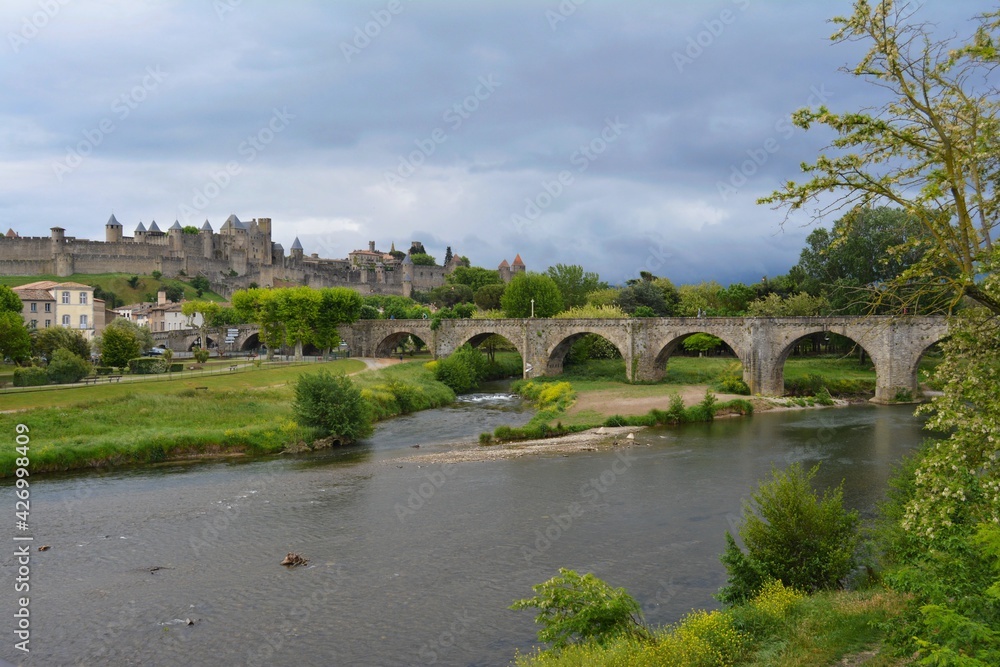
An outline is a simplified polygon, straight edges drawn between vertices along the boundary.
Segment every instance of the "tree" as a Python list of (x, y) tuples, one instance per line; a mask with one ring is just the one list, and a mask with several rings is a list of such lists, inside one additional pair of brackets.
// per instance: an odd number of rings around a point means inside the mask
[(106, 308), (110, 309), (114, 309), (120, 306), (124, 305), (124, 301), (113, 292), (105, 290), (97, 284), (94, 288), (94, 299), (101, 299), (105, 301)]
[(295, 385), (295, 400), (293, 407), (298, 423), (304, 426), (315, 428), (321, 437), (334, 436), (346, 442), (352, 442), (366, 437), (372, 433), (372, 409), (362, 396), (361, 391), (344, 374), (334, 375), (324, 369), (314, 374), (302, 374)]
[(747, 308), (747, 314), (752, 317), (776, 317), (815, 316), (828, 314), (830, 307), (826, 297), (813, 297), (803, 291), (798, 294), (783, 298), (777, 293), (771, 293), (766, 298), (757, 300), (749, 304)]
[(719, 593), (719, 600), (732, 604), (752, 598), (769, 580), (780, 580), (785, 586), (808, 592), (835, 588), (854, 566), (858, 518), (857, 512), (844, 510), (842, 500), (842, 485), (831, 491), (827, 489), (821, 499), (812, 488), (811, 483), (818, 470), (818, 465), (807, 472), (797, 462), (783, 471), (772, 470), (771, 480), (762, 482), (743, 507), (743, 523), (738, 532), (746, 547), (746, 554), (741, 550), (730, 533), (726, 532), (727, 547), (721, 559), (729, 575), (728, 584)]
[(304, 344), (309, 343), (313, 341), (315, 329), (320, 315), (321, 299), (318, 291), (305, 286), (273, 290), (271, 296), (277, 302), (276, 315), (284, 325), (284, 343), (295, 346), (295, 359), (301, 361)]
[(641, 609), (637, 601), (622, 588), (615, 589), (590, 573), (582, 575), (570, 569), (560, 568), (559, 575), (543, 583), (533, 586), (536, 596), (516, 601), (509, 608), (518, 610), (534, 608), (540, 610), (535, 622), (543, 627), (538, 632), (539, 641), (551, 643), (553, 649), (564, 648), (570, 644), (591, 641), (602, 642), (623, 635), (646, 640), (650, 634), (643, 624)]
[(451, 307), (461, 303), (469, 303), (473, 301), (473, 289), (467, 285), (461, 284), (453, 284), (451, 285), (445, 285), (435, 288), (430, 292), (432, 303), (440, 308)]
[(446, 281), (450, 284), (460, 284), (469, 286), (475, 292), (479, 290), (483, 286), (495, 284), (503, 284), (498, 271), (479, 267), (458, 266), (446, 277)]
[[(928, 248), (929, 241), (921, 237), (923, 229), (919, 221), (898, 208), (880, 207), (864, 207), (850, 212), (834, 223), (832, 229), (817, 228), (806, 238), (807, 246), (802, 251), (796, 268), (802, 272), (802, 288), (814, 296), (825, 295), (835, 311), (850, 314), (863, 314), (878, 308), (883, 285), (890, 284), (904, 272), (919, 261)], [(941, 303), (941, 296), (935, 295), (933, 299), (925, 299), (925, 303)]]
[(562, 297), (557, 285), (549, 276), (536, 273), (528, 272), (515, 275), (507, 286), (501, 301), (501, 307), (507, 317), (522, 318), (530, 317), (533, 311), (535, 317), (550, 317), (563, 310)]
[(47, 374), (50, 382), (61, 384), (75, 383), (91, 373), (92, 367), (89, 361), (69, 350), (64, 348), (60, 348), (55, 350), (46, 369)]
[(636, 314), (637, 308), (645, 306), (652, 310), (653, 316), (662, 317), (671, 314), (664, 296), (663, 291), (652, 282), (646, 281), (640, 281), (632, 285), (624, 288), (619, 293), (617, 299), (617, 305), (628, 314)]
[(363, 299), (358, 292), (349, 288), (338, 287), (336, 288), (326, 288), (319, 290), (319, 307), (313, 325), (313, 343), (326, 352), (340, 344), (339, 325), (356, 322), (360, 317), (363, 303)]
[(717, 349), (723, 345), (723, 341), (719, 338), (710, 334), (700, 332), (691, 335), (683, 340), (681, 344), (685, 350), (699, 352), (699, 356), (705, 353)]
[(444, 261), (444, 265), (447, 266), (451, 261), (453, 257), (453, 253), (451, 247), (447, 245)]
[(182, 227), (182, 233), (190, 235), (198, 235), (201, 231), (195, 226), (191, 225), (187, 225)]
[(174, 284), (170, 284), (163, 288), (165, 292), (167, 300), (174, 303), (180, 302), (184, 297), (184, 290), (182, 286)]
[(273, 290), (254, 288), (256, 289), (239, 290), (232, 295), (231, 301), (238, 317), (247, 322), (255, 323), (260, 327), (259, 338), (267, 347), (269, 360), (273, 358), (274, 350), (282, 344), (285, 338), (285, 332), (284, 323), (280, 316), (278, 309), (278, 300), (274, 298)]
[(31, 338), (20, 312), (0, 311), (0, 362), (5, 358), (9, 358), (15, 363), (20, 364), (30, 359), (31, 349)]
[(881, 303), (896, 310), (923, 308), (952, 310), (964, 295), (1000, 314), (1000, 299), (981, 288), (981, 269), (992, 251), (992, 236), (1000, 210), (997, 185), (1000, 179), (1000, 104), (991, 85), (991, 72), (1000, 59), (995, 32), (1000, 24), (1000, 12), (980, 16), (975, 38), (967, 45), (935, 40), (926, 25), (912, 22), (914, 9), (886, 0), (871, 5), (865, 0), (856, 0), (851, 16), (835, 18), (834, 42), (863, 42), (869, 50), (850, 72), (888, 93), (890, 100), (874, 109), (835, 114), (825, 107), (801, 109), (794, 114), (794, 124), (808, 130), (815, 124), (827, 126), (838, 135), (814, 163), (802, 165), (810, 180), (791, 183), (758, 201), (788, 208), (789, 213), (816, 204), (816, 216), (892, 203), (923, 227), (917, 240), (896, 246), (893, 252), (905, 252), (928, 241), (933, 248), (883, 287)]
[(202, 321), (199, 327), (201, 342), (201, 346), (207, 349), (208, 345), (208, 333), (209, 329), (212, 325), (212, 321), (218, 314), (222, 307), (217, 302), (213, 302), (200, 300), (186, 301), (181, 306), (181, 311), (184, 316), (188, 318), (189, 324), (193, 324), (195, 316), (201, 315)]
[(410, 257), (414, 265), (423, 266), (436, 266), (436, 261), (434, 257), (425, 253), (413, 253)]
[(122, 367), (126, 366), (129, 360), (138, 357), (143, 348), (138, 331), (139, 327), (133, 323), (119, 317), (106, 326), (99, 340), (96, 341), (101, 353), (103, 365), (107, 366)]
[(23, 308), (23, 304), (17, 294), (8, 286), (4, 285), (0, 285), (0, 313), (11, 312), (21, 314)]
[(39, 329), (35, 335), (33, 344), (35, 353), (39, 356), (44, 356), (51, 359), (54, 352), (59, 349), (65, 349), (82, 358), (89, 359), (91, 350), (89, 342), (79, 331), (59, 326)]
[(198, 290), (205, 291), (209, 290), (211, 286), (209, 281), (206, 277), (201, 275), (197, 275), (190, 279), (189, 284), (194, 288)]
[(501, 307), (501, 301), (507, 285), (502, 283), (484, 285), (474, 292), (474, 302), (481, 310), (499, 310)]
[(564, 309), (568, 309), (584, 305), (587, 301), (587, 295), (592, 292), (607, 288), (608, 284), (601, 282), (598, 273), (584, 271), (581, 265), (571, 265), (557, 264), (548, 268), (546, 273), (556, 284), (562, 296)]

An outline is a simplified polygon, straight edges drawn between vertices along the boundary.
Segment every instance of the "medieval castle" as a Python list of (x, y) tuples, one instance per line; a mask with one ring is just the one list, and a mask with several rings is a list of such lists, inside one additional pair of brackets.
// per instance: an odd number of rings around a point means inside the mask
[[(259, 218), (246, 223), (231, 214), (216, 233), (207, 219), (199, 230), (184, 228), (177, 221), (164, 233), (154, 221), (147, 227), (140, 222), (130, 237), (124, 236), (122, 224), (112, 215), (106, 225), (106, 238), (104, 242), (66, 237), (64, 228), (52, 227), (50, 237), (22, 237), (12, 230), (0, 238), (0, 275), (28, 276), (46, 274), (63, 277), (75, 274), (115, 273), (151, 274), (155, 270), (167, 276), (206, 276), (214, 291), (228, 297), (235, 290), (248, 287), (253, 283), (262, 287), (273, 286), (306, 285), (318, 288), (341, 286), (351, 287), (363, 294), (389, 294), (409, 296), (415, 291), (426, 291), (445, 284), (445, 276), (461, 263), (457, 256), (445, 267), (414, 265), (408, 253), (401, 259), (395, 254), (380, 252), (371, 241), (367, 250), (355, 250), (345, 259), (324, 259), (315, 254), (307, 256), (297, 237), (286, 256), (283, 246), (272, 241), (271, 218)], [(505, 281), (526, 268), (518, 255), (510, 266), (505, 259), (497, 270)], [(417, 241), (412, 246), (422, 248)]]

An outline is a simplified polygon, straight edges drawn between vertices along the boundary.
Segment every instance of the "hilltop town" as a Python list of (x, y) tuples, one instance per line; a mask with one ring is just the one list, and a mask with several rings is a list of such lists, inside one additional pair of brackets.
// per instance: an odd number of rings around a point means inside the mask
[[(272, 222), (270, 218), (257, 218), (245, 223), (233, 213), (216, 231), (207, 219), (200, 228), (184, 227), (176, 221), (164, 232), (154, 220), (147, 226), (140, 221), (130, 236), (125, 236), (123, 226), (112, 213), (105, 226), (105, 241), (97, 241), (67, 236), (63, 227), (52, 227), (50, 237), (23, 237), (12, 229), (0, 238), (0, 275), (15, 276), (51, 275), (63, 277), (79, 274), (159, 272), (167, 276), (205, 276), (213, 290), (225, 296), (250, 286), (308, 285), (314, 287), (350, 287), (364, 295), (375, 294), (410, 296), (415, 291), (427, 291), (445, 284), (445, 276), (462, 263), (457, 254), (444, 266), (415, 265), (410, 258), (416, 248), (423, 249), (419, 241), (412, 242), (410, 253), (377, 250), (372, 240), (367, 250), (353, 250), (343, 259), (320, 258), (316, 253), (308, 255), (297, 237), (288, 251), (272, 240)], [(505, 281), (526, 268), (518, 255), (512, 264), (503, 261), (498, 268)]]

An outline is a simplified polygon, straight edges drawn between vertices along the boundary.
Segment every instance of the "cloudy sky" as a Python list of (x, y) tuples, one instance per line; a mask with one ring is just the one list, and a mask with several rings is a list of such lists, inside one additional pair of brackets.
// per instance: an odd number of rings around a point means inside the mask
[[(715, 279), (725, 284), (781, 274), (796, 262), (808, 230), (804, 216), (781, 226), (783, 215), (753, 201), (799, 173), (799, 162), (812, 159), (831, 137), (817, 130), (807, 134), (788, 123), (789, 113), (804, 105), (824, 103), (838, 111), (877, 103), (874, 90), (837, 70), (857, 61), (859, 46), (831, 44), (829, 17), (850, 12), (850, 1), (782, 2), (775, 0), (557, 0), (268, 2), (264, 0), (130, 1), (96, 0), (5, 0), (0, 7), (0, 226), (27, 235), (47, 235), (49, 226), (65, 226), (68, 235), (103, 240), (104, 224), (113, 212), (129, 234), (138, 222), (220, 225), (228, 215), (273, 218), (274, 239), (287, 249), (297, 235), (308, 253), (338, 258), (374, 239), (381, 250), (419, 240), (441, 261), (447, 246), (490, 268), (519, 252), (531, 271), (557, 263), (580, 264), (616, 284), (647, 270), (680, 283)], [(966, 20), (990, 7), (990, 3), (927, 1), (919, 16), (962, 34), (969, 30)]]

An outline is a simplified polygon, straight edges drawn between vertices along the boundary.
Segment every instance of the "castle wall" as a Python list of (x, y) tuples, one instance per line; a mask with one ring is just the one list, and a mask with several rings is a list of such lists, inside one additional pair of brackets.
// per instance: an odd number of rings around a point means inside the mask
[(35, 237), (8, 239), (0, 236), (0, 260), (51, 260), (53, 256), (52, 241), (49, 237)]
[(0, 259), (0, 275), (11, 276), (24, 276), (41, 275), (45, 274), (52, 275), (56, 274), (54, 262), (51, 258), (46, 260), (34, 259)]

